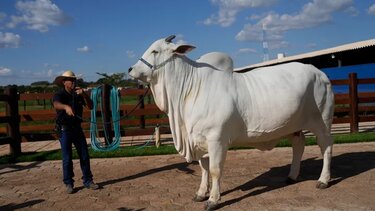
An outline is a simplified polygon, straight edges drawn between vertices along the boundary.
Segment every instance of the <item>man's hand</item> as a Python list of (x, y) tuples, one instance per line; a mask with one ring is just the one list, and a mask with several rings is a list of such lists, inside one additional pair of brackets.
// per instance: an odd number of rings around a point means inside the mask
[(70, 116), (74, 116), (74, 113), (71, 107), (67, 105), (65, 105), (65, 110), (66, 114)]
[(74, 116), (74, 113), (72, 109), (69, 105), (63, 104), (57, 101), (54, 101), (53, 104), (54, 108), (60, 110), (65, 110), (66, 114), (70, 116)]
[(84, 90), (83, 89), (79, 87), (75, 87), (75, 91), (77, 95), (80, 95), (84, 93)]

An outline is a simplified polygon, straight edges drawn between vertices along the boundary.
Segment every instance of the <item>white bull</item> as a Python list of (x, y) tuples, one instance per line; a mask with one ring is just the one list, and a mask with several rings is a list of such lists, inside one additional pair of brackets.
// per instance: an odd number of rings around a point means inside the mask
[(189, 162), (193, 160), (198, 160), (202, 170), (201, 184), (194, 198), (195, 202), (205, 200), (209, 189), (209, 174), (212, 178), (212, 184), (206, 209), (211, 209), (216, 207), (220, 198), (220, 181), (228, 147), (233, 146), (250, 146), (263, 150), (270, 150), (284, 137), (290, 138), (293, 146), (293, 157), (288, 181), (295, 181), (299, 174), (301, 158), (304, 150), (304, 136), (301, 130), (309, 130), (317, 136), (317, 141), (323, 156), (323, 167), (316, 188), (326, 188), (330, 179), (330, 166), (333, 142), (330, 131), (333, 116), (334, 98), (330, 82), (326, 75), (313, 66), (299, 63), (289, 63), (276, 66), (260, 68), (244, 73), (237, 73), (230, 70), (233, 66), (231, 58), (221, 53), (210, 53), (195, 61), (191, 60), (183, 55), (192, 50), (194, 46), (182, 44), (178, 45), (171, 42), (174, 36), (165, 39), (161, 39), (153, 43), (138, 62), (128, 70), (131, 77), (149, 83), (156, 103), (160, 109), (168, 114), (170, 126), (176, 150)]

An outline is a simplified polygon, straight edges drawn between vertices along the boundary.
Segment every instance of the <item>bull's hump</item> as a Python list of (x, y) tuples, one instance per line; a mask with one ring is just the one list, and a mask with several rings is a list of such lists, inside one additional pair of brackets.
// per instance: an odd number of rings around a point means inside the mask
[(196, 62), (201, 63), (206, 63), (212, 66), (216, 69), (222, 71), (228, 71), (232, 72), (233, 70), (233, 61), (230, 56), (224, 53), (218, 52), (210, 52), (200, 57)]

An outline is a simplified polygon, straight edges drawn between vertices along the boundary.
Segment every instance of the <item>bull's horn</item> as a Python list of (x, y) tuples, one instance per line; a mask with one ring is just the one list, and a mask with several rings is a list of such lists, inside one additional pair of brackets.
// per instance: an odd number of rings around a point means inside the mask
[(165, 41), (169, 43), (173, 41), (172, 40), (177, 36), (173, 35), (168, 36), (166, 39), (165, 37)]

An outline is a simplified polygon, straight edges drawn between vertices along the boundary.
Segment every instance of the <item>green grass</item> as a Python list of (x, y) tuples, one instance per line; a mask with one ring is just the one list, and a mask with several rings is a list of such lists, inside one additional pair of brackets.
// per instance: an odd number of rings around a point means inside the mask
[[(125, 157), (144, 156), (159, 155), (174, 154), (178, 154), (173, 145), (163, 145), (158, 148), (154, 146), (144, 146), (146, 147), (132, 146), (122, 147), (116, 150), (107, 152), (101, 152), (95, 151), (90, 148), (89, 153), (91, 158), (106, 158)], [(12, 157), (8, 155), (4, 156), (0, 156), (0, 164), (14, 163), (21, 162), (43, 161), (50, 160), (61, 160), (61, 150), (52, 150), (54, 151), (36, 152), (26, 152), (21, 155), (17, 157)], [(334, 140), (335, 144), (348, 143), (371, 142), (375, 142), (375, 132), (369, 132), (365, 133), (349, 134), (338, 135), (334, 135)], [(306, 140), (306, 145), (316, 145), (316, 141), (314, 137), (307, 137)], [(276, 147), (289, 147), (292, 145), (286, 140), (282, 140)], [(248, 147), (244, 147), (242, 148), (231, 148), (231, 150), (252, 149)], [(78, 159), (76, 151), (74, 151), (73, 158)]]

